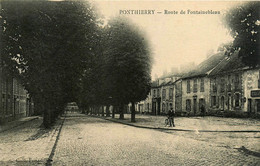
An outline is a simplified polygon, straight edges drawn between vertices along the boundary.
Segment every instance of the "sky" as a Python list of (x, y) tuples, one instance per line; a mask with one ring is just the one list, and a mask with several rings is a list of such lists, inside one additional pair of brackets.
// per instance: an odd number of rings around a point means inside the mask
[[(95, 0), (93, 3), (95, 4), (99, 11), (105, 18), (107, 20), (120, 15), (120, 10), (155, 10), (155, 14), (145, 14), (141, 15), (133, 14), (121, 14), (121, 16), (127, 17), (135, 24), (146, 33), (145, 35), (150, 44), (152, 51), (154, 61), (152, 67), (152, 78), (160, 77), (166, 71), (170, 72), (172, 67), (177, 67), (194, 62), (196, 65), (205, 60), (210, 50), (216, 51), (220, 44), (232, 41), (232, 38), (229, 34), (227, 29), (222, 24), (221, 19), (226, 10), (242, 2), (206, 1), (197, 2), (187, 1), (182, 2), (178, 1), (106, 1), (102, 0), (102, 1)], [(206, 11), (211, 10), (220, 12), (220, 14), (188, 14), (186, 10), (195, 11)], [(178, 14), (164, 14), (165, 10), (178, 12)], [(180, 14), (181, 10), (185, 11), (185, 14)], [(163, 12), (160, 14), (156, 12)]]

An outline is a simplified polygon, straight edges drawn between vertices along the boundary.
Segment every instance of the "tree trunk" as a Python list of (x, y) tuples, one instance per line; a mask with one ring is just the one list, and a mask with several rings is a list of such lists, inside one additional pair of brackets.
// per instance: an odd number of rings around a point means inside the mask
[(93, 109), (94, 108), (90, 107), (90, 115), (93, 115)]
[(81, 110), (82, 110), (81, 113), (84, 114), (86, 113), (85, 108), (86, 107), (82, 107)]
[(102, 117), (104, 117), (104, 106), (102, 106)]
[(115, 118), (115, 106), (113, 106), (112, 109), (112, 118)]
[(98, 117), (99, 115), (100, 117), (100, 106), (97, 106)]
[(131, 122), (136, 122), (135, 119), (135, 103), (133, 102), (131, 102)]
[(46, 106), (44, 109), (43, 124), (45, 128), (50, 128), (51, 126), (51, 113), (50, 109)]
[(122, 104), (121, 103), (120, 108), (119, 112), (120, 110), (120, 115), (119, 119), (124, 119), (124, 105)]
[(106, 108), (106, 117), (110, 117), (109, 105), (107, 105)]

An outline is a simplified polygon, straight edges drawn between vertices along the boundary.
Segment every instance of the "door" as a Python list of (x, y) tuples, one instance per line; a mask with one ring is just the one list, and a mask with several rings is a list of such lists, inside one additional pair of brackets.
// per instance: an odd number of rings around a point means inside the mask
[(231, 109), (231, 96), (228, 96), (228, 111), (232, 110)]
[(155, 116), (156, 114), (156, 102), (153, 102), (152, 105), (152, 111)]
[(157, 103), (158, 103), (157, 115), (160, 115), (160, 104), (161, 106), (160, 101), (159, 99)]
[(257, 98), (256, 103), (257, 108), (256, 109), (257, 113), (260, 113), (260, 99), (258, 99)]
[(194, 115), (196, 115), (197, 109), (197, 99), (195, 97), (193, 100), (193, 107)]
[[(205, 108), (205, 101), (202, 97), (200, 100), (199, 98), (199, 110), (203, 104), (204, 108)], [(200, 109), (200, 111), (201, 111), (201, 110)]]
[(252, 99), (248, 99), (248, 113), (251, 113), (252, 111)]
[(224, 105), (224, 96), (222, 96), (221, 99), (221, 109), (223, 112), (225, 108)]

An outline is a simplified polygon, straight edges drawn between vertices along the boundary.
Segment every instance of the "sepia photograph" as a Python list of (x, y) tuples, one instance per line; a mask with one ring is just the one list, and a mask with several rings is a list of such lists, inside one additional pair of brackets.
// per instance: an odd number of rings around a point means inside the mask
[(212, 165), (222, 166), (239, 165), (260, 166), (260, 25), (260, 1), (221, 1), (139, 0), (0, 0), (0, 166), (183, 166)]

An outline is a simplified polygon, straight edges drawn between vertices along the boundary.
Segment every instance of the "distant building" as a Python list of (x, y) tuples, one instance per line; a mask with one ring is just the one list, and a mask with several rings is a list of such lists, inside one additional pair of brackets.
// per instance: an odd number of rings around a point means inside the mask
[(238, 52), (233, 53), (233, 54), (227, 57), (223, 51), (210, 56), (194, 68), (192, 64), (191, 67), (194, 70), (186, 70), (186, 72), (180, 72), (177, 74), (167, 74), (153, 82), (150, 93), (146, 100), (140, 102), (139, 110), (145, 110), (150, 111), (154, 115), (166, 114), (171, 107), (173, 107), (178, 115), (200, 115), (202, 106), (204, 106), (206, 113), (210, 114), (223, 113), (221, 112), (244, 114), (260, 114), (260, 67), (250, 68), (242, 63), (242, 59), (238, 57)]
[(161, 91), (159, 85), (159, 80), (154, 81), (152, 82), (151, 91), (152, 110), (152, 114), (155, 115), (160, 115), (161, 111)]

